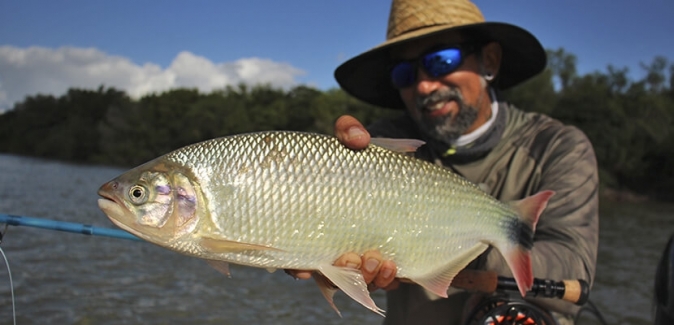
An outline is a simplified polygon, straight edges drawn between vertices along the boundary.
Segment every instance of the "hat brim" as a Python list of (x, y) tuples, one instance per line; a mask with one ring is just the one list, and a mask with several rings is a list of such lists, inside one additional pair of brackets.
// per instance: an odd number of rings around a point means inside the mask
[(522, 82), (539, 73), (546, 67), (546, 53), (539, 41), (529, 32), (517, 26), (505, 23), (495, 22), (484, 22), (474, 24), (450, 27), (444, 26), (436, 26), (403, 34), (386, 42), (347, 61), (338, 67), (335, 71), (335, 77), (337, 81), (344, 90), (353, 96), (368, 103), (378, 106), (397, 109), (401, 109), (405, 107), (399, 95), (399, 91), (392, 86), (390, 79), (390, 70), (393, 63), (390, 54), (391, 49), (411, 41), (444, 33), (458, 33), (470, 35), (471, 40), (482, 42), (494, 41), (500, 43), (502, 50), (502, 58), (497, 80), (495, 87), (502, 90), (507, 89)]

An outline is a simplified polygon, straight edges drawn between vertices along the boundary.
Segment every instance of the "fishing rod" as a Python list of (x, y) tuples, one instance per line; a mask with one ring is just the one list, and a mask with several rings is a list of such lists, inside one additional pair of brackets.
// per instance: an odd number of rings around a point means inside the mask
[[(5, 224), (5, 229), (0, 234), (0, 244), (9, 225), (16, 226), (24, 226), (82, 234), (87, 235), (108, 237), (131, 240), (138, 241), (143, 241), (143, 240), (123, 230), (101, 227), (96, 227), (91, 225), (45, 219), (30, 217), (5, 214), (0, 214), (0, 224)], [(13, 324), (16, 324), (16, 312), (14, 292), (14, 287), (12, 279), (11, 272), (7, 258), (0, 247), (0, 251), (7, 267), (9, 277), (12, 305)]]
[[(486, 294), (475, 306), (468, 311), (462, 325), (553, 325), (558, 324), (548, 311), (520, 297), (516, 281), (512, 278), (500, 276), (494, 271), (463, 269), (453, 279), (451, 283), (452, 287), (468, 291)], [(548, 279), (534, 278), (532, 288), (526, 293), (526, 297), (541, 297), (559, 299), (585, 307), (586, 303), (596, 309), (589, 300), (590, 288), (589, 283), (581, 279), (556, 281)], [(410, 279), (402, 278), (400, 282), (413, 283)], [(597, 310), (598, 318), (603, 319)], [(607, 323), (601, 320), (602, 325)]]
[[(0, 222), (12, 226), (24, 226), (82, 234), (86, 235), (110, 237), (115, 238), (139, 241), (143, 240), (123, 230), (95, 226), (84, 224), (5, 214), (0, 214)], [(589, 295), (589, 284), (583, 280), (572, 280), (556, 281), (535, 278), (531, 289), (527, 295), (551, 298), (557, 298), (583, 306), (587, 302)], [(495, 271), (463, 270), (453, 278), (452, 286), (459, 288), (486, 293), (492, 293), (498, 290), (514, 291), (518, 290), (517, 284), (513, 278), (498, 276)]]
[(59, 221), (47, 219), (22, 216), (4, 214), (0, 214), (0, 224), (5, 223), (3, 224), (14, 226), (25, 226), (51, 230), (55, 230), (67, 232), (76, 233), (87, 235), (108, 237), (139, 241), (143, 241), (143, 240), (123, 230), (102, 227), (98, 227), (90, 225), (70, 222)]
[[(588, 283), (582, 279), (557, 281), (545, 279), (534, 278), (532, 287), (527, 293), (527, 297), (535, 297), (556, 298), (582, 306), (588, 301), (590, 292), (590, 287)], [(500, 276), (495, 271), (469, 270), (466, 269), (459, 272), (453, 279), (451, 286), (472, 291), (477, 291), (485, 293), (493, 293), (499, 290), (517, 292), (518, 288), (516, 281), (512, 278)]]
[[(462, 270), (454, 277), (451, 286), (470, 291), (475, 291), (490, 294), (472, 308), (465, 319), (464, 324), (471, 325), (483, 324), (494, 325), (504, 324), (515, 325), (552, 325), (557, 323), (549, 312), (538, 306), (515, 295), (508, 295), (507, 292), (518, 292), (517, 282), (512, 278), (500, 276), (495, 271), (469, 270)], [(534, 278), (532, 288), (527, 292), (526, 297), (536, 297), (555, 298), (583, 306), (589, 301), (590, 288), (589, 283), (581, 279), (556, 281), (547, 279)]]
[[(85, 224), (6, 214), (0, 214), (0, 223), (15, 226), (24, 226), (75, 233), (139, 241), (143, 240), (123, 230), (101, 227), (97, 227)], [(533, 285), (527, 295), (551, 298), (557, 298), (583, 306), (587, 302), (589, 295), (589, 284), (583, 280), (572, 280), (556, 281), (535, 278)], [(453, 279), (452, 286), (459, 288), (486, 293), (492, 293), (498, 290), (517, 291), (517, 285), (514, 279), (497, 275), (494, 271), (462, 270)]]
[[(475, 308), (467, 319), (467, 324), (555, 324), (547, 312), (523, 300), (514, 300), (497, 296), (487, 300)], [(16, 226), (24, 226), (96, 236), (100, 236), (139, 241), (143, 240), (123, 230), (54, 220), (5, 214), (0, 214), (0, 224)], [(541, 297), (561, 299), (581, 306), (588, 302), (590, 288), (588, 283), (583, 280), (569, 280), (557, 281), (535, 278), (531, 289), (527, 293), (527, 297)], [(457, 288), (490, 294), (509, 291), (518, 292), (517, 282), (512, 278), (500, 276), (495, 271), (467, 270), (462, 270), (454, 278), (451, 285)], [(399, 279), (403, 282), (412, 282), (406, 279)], [(2, 239), (2, 234), (0, 234), (0, 242)]]

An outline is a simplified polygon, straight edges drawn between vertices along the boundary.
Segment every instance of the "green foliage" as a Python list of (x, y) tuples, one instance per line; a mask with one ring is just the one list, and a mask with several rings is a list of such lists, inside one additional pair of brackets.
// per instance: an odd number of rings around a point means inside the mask
[(558, 97), (554, 89), (553, 80), (553, 72), (550, 68), (546, 68), (543, 72), (519, 85), (502, 93), (502, 98), (507, 101), (512, 103), (516, 103), (519, 108), (529, 111), (543, 113), (549, 115), (556, 104)]
[(557, 78), (562, 89), (567, 88), (574, 79), (577, 78), (577, 71), (576, 67), (577, 61), (577, 57), (571, 53), (567, 53), (562, 47), (556, 50), (547, 50), (548, 62), (548, 69), (552, 69), (552, 74)]
[[(72, 89), (60, 97), (40, 95), (30, 96), (0, 117), (0, 152), (115, 165), (133, 166), (190, 143), (232, 134), (264, 130), (294, 130), (332, 134), (334, 121), (342, 114), (353, 115), (367, 125), (377, 119), (401, 112), (371, 106), (353, 98), (338, 88), (322, 91), (306, 86), (298, 86), (288, 90), (277, 89), (267, 85), (252, 86), (241, 84), (203, 94), (195, 89), (176, 89), (131, 100), (124, 92), (102, 86), (95, 90)], [(629, 78), (627, 69), (608, 66), (605, 72), (578, 75), (575, 56), (562, 49), (548, 51), (548, 66), (541, 74), (502, 94), (504, 99), (525, 110), (544, 113), (583, 130), (594, 145), (604, 186), (624, 187), (672, 199), (661, 194), (674, 193), (674, 67), (665, 57), (655, 57), (651, 63), (642, 65), (646, 75), (642, 80), (634, 81)]]
[[(618, 69), (609, 65), (605, 73), (597, 72), (581, 76), (576, 73), (576, 58), (562, 49), (548, 52), (548, 67), (542, 74), (504, 93), (505, 99), (526, 110), (543, 112), (568, 124), (574, 125), (583, 130), (593, 144), (600, 169), (600, 178), (605, 185), (628, 188), (666, 199), (674, 199), (674, 112), (674, 64), (670, 65), (665, 57), (656, 57), (651, 64), (640, 64), (646, 73), (644, 79), (634, 82), (629, 79), (627, 68)], [(669, 85), (666, 74), (669, 70)], [(557, 90), (550, 92), (551, 87)]]
[(99, 153), (99, 134), (95, 126), (102, 118), (108, 105), (129, 101), (128, 97), (122, 92), (112, 88), (106, 89), (99, 87), (97, 91), (76, 89), (71, 89), (64, 95), (58, 98), (51, 96), (38, 95), (33, 97), (27, 97), (25, 101), (16, 105), (13, 110), (0, 116), (0, 150), (6, 152), (75, 161), (86, 161), (88, 157)]
[(42, 95), (30, 96), (7, 113), (0, 115), (0, 152), (4, 152), (74, 161), (129, 166), (138, 164), (185, 145), (212, 138), (240, 133), (267, 130), (292, 130), (331, 133), (334, 120), (341, 114), (353, 114), (367, 124), (392, 111), (365, 104), (350, 97), (340, 90), (321, 91), (305, 86), (299, 86), (286, 91), (265, 85), (250, 86), (242, 84), (203, 94), (195, 89), (175, 89), (159, 94), (149, 94), (137, 100), (131, 100), (121, 91), (101, 87), (96, 91), (72, 89), (66, 94), (58, 98)]

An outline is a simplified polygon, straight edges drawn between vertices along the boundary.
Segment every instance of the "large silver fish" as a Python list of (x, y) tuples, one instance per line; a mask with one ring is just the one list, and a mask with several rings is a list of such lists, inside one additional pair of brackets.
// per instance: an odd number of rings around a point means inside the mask
[[(116, 225), (150, 242), (178, 252), (204, 259), (221, 272), (229, 274), (227, 262), (269, 269), (317, 270), (352, 298), (377, 313), (382, 313), (370, 296), (360, 271), (348, 268), (332, 266), (333, 262), (343, 253), (379, 250), (384, 258), (396, 261), (398, 278), (406, 278), (444, 298), (454, 276), (492, 244), (501, 252), (513, 272), (522, 295), (531, 288), (533, 279), (529, 254), (536, 222), (553, 191), (544, 191), (520, 201), (508, 204), (497, 201), (474, 185), (446, 169), (375, 145), (360, 151), (347, 149), (331, 136), (294, 132), (262, 132), (220, 138), (190, 145), (166, 154), (129, 171), (100, 187), (98, 205)], [(328, 302), (337, 310), (332, 301), (333, 290), (321, 281), (317, 281)], [(404, 140), (373, 140), (389, 148), (409, 144)]]

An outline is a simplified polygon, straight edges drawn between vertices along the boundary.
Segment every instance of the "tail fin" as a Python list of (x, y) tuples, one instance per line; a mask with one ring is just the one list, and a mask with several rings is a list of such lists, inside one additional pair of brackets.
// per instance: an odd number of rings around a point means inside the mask
[(520, 220), (531, 227), (532, 231), (534, 231), (540, 215), (546, 207), (549, 199), (556, 193), (550, 190), (546, 190), (537, 193), (531, 196), (529, 196), (521, 200), (511, 202), (510, 205), (516, 211), (520, 217)]
[(525, 296), (526, 292), (531, 289), (533, 282), (533, 276), (531, 264), (530, 250), (533, 245), (533, 235), (540, 215), (546, 207), (549, 199), (556, 193), (550, 190), (546, 190), (520, 200), (509, 203), (521, 218), (513, 230), (516, 236), (516, 241), (513, 246), (503, 252), (506, 261), (512, 271), (520, 292), (522, 296)]

